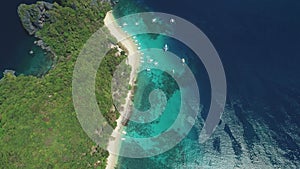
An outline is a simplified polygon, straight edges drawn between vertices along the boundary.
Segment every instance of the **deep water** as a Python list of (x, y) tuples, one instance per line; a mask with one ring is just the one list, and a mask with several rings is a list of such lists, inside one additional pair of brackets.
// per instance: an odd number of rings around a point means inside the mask
[[(157, 169), (166, 168), (300, 168), (300, 137), (298, 121), (300, 117), (300, 84), (299, 77), (300, 69), (298, 65), (300, 61), (299, 53), (300, 41), (300, 2), (295, 0), (279, 1), (257, 1), (237, 1), (233, 0), (225, 1), (202, 1), (190, 0), (182, 1), (176, 0), (172, 1), (150, 0), (121, 0), (115, 8), (115, 16), (120, 16), (135, 12), (147, 11), (164, 12), (183, 17), (197, 26), (207, 35), (214, 45), (220, 56), (226, 72), (228, 91), (226, 108), (219, 125), (210, 140), (201, 145), (198, 140), (199, 132), (202, 126), (209, 108), (210, 90), (207, 74), (201, 62), (195, 59), (194, 54), (185, 46), (176, 41), (166, 37), (153, 38), (149, 35), (142, 35), (137, 38), (141, 44), (141, 48), (154, 47), (161, 48), (165, 43), (169, 44), (170, 50), (180, 57), (184, 57), (195, 75), (200, 88), (201, 98), (201, 103), (204, 107), (203, 111), (199, 112), (198, 120), (188, 136), (175, 147), (164, 153), (154, 157), (137, 159), (120, 157), (118, 168), (128, 168), (132, 169), (145, 168)], [(150, 135), (132, 122), (127, 126), (128, 135), (140, 137)], [(138, 79), (143, 79), (143, 75), (139, 75)], [(159, 127), (158, 125), (151, 128)]]
[[(3, 75), (2, 72), (7, 69), (16, 71), (16, 74), (34, 75), (39, 76), (48, 71), (52, 64), (52, 61), (48, 54), (45, 54), (45, 51), (35, 45), (34, 44), (35, 38), (28, 35), (28, 34), (23, 28), (18, 15), (17, 10), (18, 5), (22, 3), (28, 4), (32, 4), (36, 2), (36, 0), (16, 0), (12, 1), (6, 1), (1, 5), (0, 10), (0, 18), (2, 22), (0, 29), (1, 39), (2, 37), (0, 48), (1, 55), (0, 56), (0, 79)], [(31, 49), (35, 54), (30, 54)]]

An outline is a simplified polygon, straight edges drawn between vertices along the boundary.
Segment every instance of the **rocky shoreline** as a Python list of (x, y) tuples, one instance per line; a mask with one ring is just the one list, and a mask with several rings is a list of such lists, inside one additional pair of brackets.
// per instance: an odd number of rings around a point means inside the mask
[[(44, 24), (47, 23), (51, 23), (49, 24), (56, 22), (56, 18), (55, 17), (51, 15), (51, 11), (55, 9), (56, 8), (54, 4), (48, 2), (42, 1), (38, 1), (37, 3), (28, 5), (26, 4), (21, 4), (18, 8), (18, 13), (22, 24), (24, 28), (28, 33), (28, 34), (37, 38), (37, 40), (33, 43), (36, 45), (40, 47), (44, 50), (52, 54), (55, 59), (56, 55), (53, 51), (42, 39), (42, 37), (39, 37), (36, 33), (43, 28)], [(111, 4), (112, 6), (118, 3), (120, 1), (118, 0), (101, 0), (101, 2), (107, 2)], [(77, 8), (74, 3), (73, 9)]]
[(43, 28), (43, 27), (46, 22), (53, 23), (55, 22), (55, 17), (51, 16), (50, 11), (54, 9), (54, 5), (50, 3), (42, 1), (39, 1), (35, 4), (28, 5), (24, 4), (21, 4), (18, 8), (18, 13), (22, 24), (24, 28), (29, 34), (30, 35), (36, 37), (38, 40), (35, 41), (34, 44), (40, 47), (47, 52), (51, 53), (55, 59), (55, 54), (49, 46), (45, 44), (41, 38), (36, 35), (36, 32)]
[(35, 33), (39, 30), (43, 28), (45, 22), (51, 22), (49, 23), (55, 22), (54, 17), (53, 18), (49, 12), (49, 11), (53, 9), (54, 5), (50, 3), (41, 1), (40, 1), (35, 4), (28, 5), (24, 4), (21, 4), (18, 8), (18, 13), (21, 20), (23, 26), (27, 32), (31, 35), (35, 35)]

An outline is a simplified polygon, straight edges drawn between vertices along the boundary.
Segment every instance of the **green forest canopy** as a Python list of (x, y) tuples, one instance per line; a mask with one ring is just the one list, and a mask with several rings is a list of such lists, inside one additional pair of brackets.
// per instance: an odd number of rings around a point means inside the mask
[[(58, 58), (54, 68), (47, 74), (40, 78), (21, 75), (17, 77), (8, 73), (0, 81), (0, 166), (5, 169), (14, 168), (99, 168), (105, 168), (108, 152), (97, 147), (89, 138), (81, 128), (75, 113), (72, 101), (72, 74), (76, 58), (87, 39), (98, 29), (103, 26), (103, 20), (107, 11), (111, 10), (110, 4), (91, 0), (62, 0), (60, 4), (54, 3), (54, 8), (50, 11), (51, 15), (56, 21), (52, 23), (46, 22), (41, 30), (35, 34), (48, 45), (49, 45)], [(113, 104), (111, 96), (111, 81), (113, 72), (115, 68), (126, 56), (115, 57), (116, 49), (109, 52), (101, 64), (97, 75), (96, 86), (96, 93), (100, 109), (108, 120), (110, 124), (115, 126), (115, 120), (118, 116), (116, 110), (110, 110)]]

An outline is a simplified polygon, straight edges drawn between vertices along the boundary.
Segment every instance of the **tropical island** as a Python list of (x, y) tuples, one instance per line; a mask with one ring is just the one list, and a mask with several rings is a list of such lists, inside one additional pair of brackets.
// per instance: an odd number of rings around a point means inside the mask
[[(100, 1), (88, 0), (84, 1), (80, 0), (61, 0), (52, 4), (45, 2), (39, 2), (29, 5), (21, 4), (18, 9), (21, 22), (30, 35), (34, 36), (39, 40), (35, 42), (45, 50), (51, 52), (55, 62), (52, 69), (48, 73), (41, 77), (29, 76), (22, 75), (16, 76), (10, 71), (6, 72), (0, 82), (0, 145), (1, 149), (0, 154), (0, 166), (7, 168), (105, 168), (107, 164), (108, 152), (102, 149), (91, 140), (82, 129), (79, 123), (73, 106), (72, 97), (72, 81), (73, 69), (78, 55), (81, 49), (89, 37), (96, 31), (104, 25), (104, 19), (106, 15), (111, 9), (112, 4), (104, 0)], [(111, 91), (112, 77), (117, 65), (121, 63), (132, 49), (126, 43), (117, 45), (110, 49), (105, 58), (100, 65), (96, 79), (96, 93), (98, 104), (104, 116), (111, 126), (115, 127), (119, 126), (120, 119), (118, 110), (114, 108)], [(128, 68), (124, 70), (126, 74), (131, 74), (130, 85), (132, 85), (133, 77), (132, 70), (129, 65)], [(134, 65), (135, 59), (129, 59), (130, 65)], [(112, 163), (116, 163), (116, 158), (109, 157)], [(113, 18), (110, 12), (107, 23)], [(126, 83), (127, 78), (118, 79)], [(124, 52), (119, 52), (119, 48), (122, 48)], [(131, 87), (122, 90), (129, 91)], [(126, 106), (127, 97), (124, 102)]]

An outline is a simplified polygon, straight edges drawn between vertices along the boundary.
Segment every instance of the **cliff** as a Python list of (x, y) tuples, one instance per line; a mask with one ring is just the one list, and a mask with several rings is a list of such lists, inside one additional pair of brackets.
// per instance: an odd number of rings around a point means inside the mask
[(53, 9), (53, 4), (46, 2), (40, 1), (35, 4), (30, 5), (22, 4), (18, 7), (18, 13), (19, 15), (23, 26), (27, 31), (30, 35), (34, 35), (38, 30), (43, 28), (45, 22), (55, 22), (54, 17), (51, 17), (51, 15), (48, 11)]

